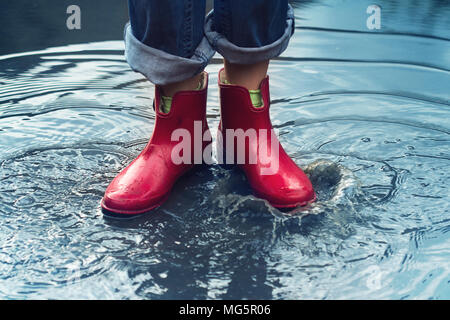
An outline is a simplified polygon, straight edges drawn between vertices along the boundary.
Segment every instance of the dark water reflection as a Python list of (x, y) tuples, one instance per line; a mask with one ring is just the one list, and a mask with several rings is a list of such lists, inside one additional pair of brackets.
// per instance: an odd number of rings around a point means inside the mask
[[(216, 166), (199, 168), (178, 182), (168, 202), (151, 214), (129, 222), (103, 218), (98, 204), (109, 181), (143, 148), (152, 130), (154, 114), (151, 108), (152, 86), (128, 67), (123, 58), (122, 41), (93, 42), (120, 39), (126, 15), (122, 2), (113, 2), (114, 18), (96, 21), (103, 35), (83, 31), (76, 36), (60, 30), (42, 2), (33, 2), (29, 15), (34, 18), (19, 24), (24, 38), (0, 37), (2, 54), (11, 54), (0, 58), (0, 297), (4, 298), (121, 298), (142, 299), (220, 298), (285, 299), (316, 298), (449, 298), (450, 221), (448, 217), (450, 141), (449, 102), (450, 65), (449, 4), (445, 1), (377, 1), (382, 8), (382, 29), (370, 32), (365, 26), (367, 1), (294, 1), (298, 29), (288, 50), (271, 64), (272, 119), (286, 150), (309, 174), (318, 194), (318, 203), (287, 215), (253, 197), (241, 172), (224, 170)], [(211, 75), (208, 112), (209, 125), (214, 131), (220, 118), (216, 80), (221, 58), (217, 55), (207, 70)], [(0, 13), (21, 11), (25, 7), (2, 2)], [(95, 19), (87, 12), (85, 26), (89, 31)], [(32, 53), (26, 52), (59, 45), (67, 45)], [(46, 23), (32, 12), (48, 17)], [(89, 11), (98, 8), (83, 2)], [(114, 20), (120, 26), (106, 28)], [(53, 37), (41, 36), (44, 29)], [(102, 7), (106, 2), (98, 1), (95, 6)], [(9, 26), (0, 32), (12, 32)]]

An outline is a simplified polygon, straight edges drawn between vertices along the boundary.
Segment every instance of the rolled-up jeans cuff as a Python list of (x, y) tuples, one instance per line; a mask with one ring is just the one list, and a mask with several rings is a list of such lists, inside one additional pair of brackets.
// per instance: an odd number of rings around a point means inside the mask
[(283, 35), (273, 43), (260, 47), (240, 47), (233, 44), (223, 35), (213, 30), (213, 11), (210, 12), (207, 17), (205, 23), (205, 34), (212, 47), (228, 61), (237, 64), (251, 64), (271, 59), (277, 57), (287, 49), (291, 37), (295, 31), (295, 20), (293, 8), (289, 4), (288, 8), (287, 19), (287, 24)]
[(127, 23), (124, 30), (125, 46), (125, 56), (128, 63), (133, 70), (142, 74), (151, 82), (156, 85), (164, 85), (189, 79), (202, 72), (205, 68), (215, 53), (215, 51), (204, 36), (199, 45), (196, 49), (192, 57), (186, 58), (170, 54), (164, 51), (147, 46), (136, 38), (133, 34), (130, 23)]

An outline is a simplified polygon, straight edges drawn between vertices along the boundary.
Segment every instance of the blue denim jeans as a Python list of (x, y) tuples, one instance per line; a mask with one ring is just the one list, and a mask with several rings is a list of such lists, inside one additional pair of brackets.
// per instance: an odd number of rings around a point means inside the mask
[(217, 50), (228, 62), (239, 64), (249, 64), (271, 59), (278, 56), (287, 48), (290, 38), (294, 32), (294, 18), (293, 11), (287, 0), (214, 0), (214, 9), (205, 17), (205, 0), (128, 0), (129, 4), (130, 21), (125, 28), (125, 52), (126, 58), (132, 69), (143, 74), (153, 83), (157, 85), (163, 85), (188, 79), (203, 71)]

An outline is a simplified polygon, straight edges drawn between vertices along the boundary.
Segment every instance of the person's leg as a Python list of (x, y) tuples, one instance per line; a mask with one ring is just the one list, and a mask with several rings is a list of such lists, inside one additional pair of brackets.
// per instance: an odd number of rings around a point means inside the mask
[(205, 11), (205, 1), (197, 0), (173, 0), (169, 1), (147, 0), (129, 0), (130, 23), (125, 30), (127, 61), (134, 70), (142, 73), (153, 83), (162, 87), (164, 94), (171, 97), (178, 91), (195, 89), (198, 85), (201, 73), (215, 52), (204, 37), (203, 31)]
[[(262, 48), (270, 45), (274, 43), (282, 37), (286, 30), (286, 24), (288, 9), (288, 4), (287, 0), (257, 0), (245, 2), (237, 0), (216, 0), (213, 18), (214, 28), (217, 33), (223, 36), (235, 46), (245, 48)], [(281, 47), (273, 48), (271, 52), (264, 54), (255, 55), (255, 53), (249, 55), (251, 61), (233, 56), (228, 59), (226, 51), (223, 52), (225, 59), (224, 77), (231, 83), (241, 85), (251, 90), (257, 90), (262, 80), (266, 77), (269, 64), (269, 59), (279, 55), (285, 49), (286, 41)], [(286, 40), (290, 37), (285, 36)]]
[(230, 83), (240, 85), (250, 90), (258, 90), (262, 80), (266, 77), (269, 65), (269, 60), (265, 60), (260, 62), (249, 64), (237, 64), (224, 60), (224, 78)]
[[(211, 44), (225, 58), (225, 68), (219, 74), (219, 82), (221, 102), (221, 119), (218, 136), (218, 157), (220, 163), (226, 154), (226, 163), (239, 161), (239, 153), (244, 153), (244, 161), (237, 163), (246, 175), (249, 182), (256, 195), (267, 200), (275, 207), (289, 208), (309, 203), (315, 199), (315, 193), (308, 178), (283, 149), (275, 134), (270, 120), (269, 109), (270, 105), (269, 82), (267, 72), (270, 59), (277, 57), (285, 50), (294, 31), (294, 22), (293, 11), (286, 0), (256, 0), (252, 1), (226, 0), (216, 0), (214, 12), (208, 16), (205, 26), (205, 32)], [(246, 134), (249, 139), (237, 139), (238, 132)]]
[[(206, 108), (208, 75), (202, 71), (215, 52), (204, 37), (203, 30), (205, 7), (204, 1), (198, 0), (129, 0), (130, 17), (131, 23), (126, 27), (125, 36), (127, 61), (134, 70), (143, 73), (155, 86), (155, 97), (154, 101), (155, 121), (152, 137), (142, 152), (123, 170), (115, 178), (109, 185), (102, 200), (102, 209), (105, 214), (123, 217), (133, 216), (150, 211), (163, 203), (167, 198), (173, 185), (181, 175), (203, 160), (197, 155), (202, 154), (206, 146), (201, 140), (208, 129), (206, 118)], [(173, 139), (181, 132), (190, 134), (190, 143), (186, 142), (190, 150), (178, 150), (179, 142)], [(186, 140), (183, 134), (183, 146)]]
[(144, 44), (150, 47), (167, 52), (167, 53), (185, 58), (189, 58), (193, 56), (195, 50), (203, 37), (203, 26), (205, 7), (205, 1), (185, 0), (157, 1), (140, 0), (129, 0), (129, 11), (131, 28), (135, 37)]
[[(250, 1), (232, 0), (215, 0), (215, 4), (213, 17), (213, 29), (222, 35), (237, 47), (250, 48), (261, 48), (274, 43), (282, 37), (288, 26), (286, 22), (287, 18), (289, 5), (287, 0), (254, 0)], [(289, 37), (293, 33), (293, 29), (289, 29)], [(290, 18), (293, 18), (291, 11)], [(294, 27), (290, 24), (290, 28)]]
[(294, 31), (293, 12), (289, 8), (287, 0), (257, 0), (245, 2), (237, 0), (215, 0), (215, 6), (214, 13), (208, 17), (206, 32), (208, 38), (212, 44), (225, 59), (225, 67), (224, 76), (229, 82), (241, 85), (251, 90), (256, 90), (266, 75), (270, 59), (279, 55), (286, 49), (290, 37)]

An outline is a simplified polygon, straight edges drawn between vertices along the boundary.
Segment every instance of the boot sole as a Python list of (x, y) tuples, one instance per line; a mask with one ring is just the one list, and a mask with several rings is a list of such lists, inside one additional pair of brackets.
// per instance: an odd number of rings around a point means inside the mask
[(102, 212), (105, 216), (113, 218), (122, 219), (131, 219), (136, 218), (151, 212), (161, 206), (168, 198), (170, 193), (160, 198), (162, 199), (155, 204), (145, 209), (137, 210), (118, 210), (107, 207), (104, 203), (104, 199), (101, 200), (101, 204)]
[[(280, 209), (280, 211), (283, 211), (283, 209), (287, 210), (291, 210), (298, 207), (304, 207), (316, 202), (317, 198), (316, 194), (314, 194), (314, 197), (310, 200), (296, 203), (292, 204), (282, 205), (271, 203), (269, 202), (272, 206), (278, 209)], [(265, 198), (257, 197), (263, 199)]]

